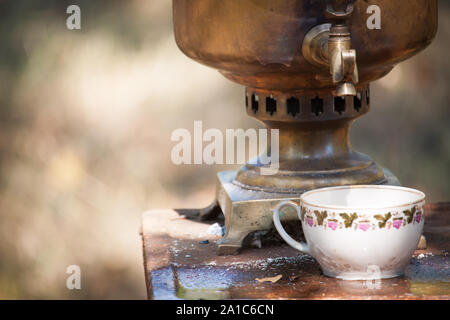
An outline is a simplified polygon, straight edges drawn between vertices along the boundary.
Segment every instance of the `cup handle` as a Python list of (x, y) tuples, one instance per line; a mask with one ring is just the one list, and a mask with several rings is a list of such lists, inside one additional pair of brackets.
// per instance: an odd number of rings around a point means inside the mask
[(298, 242), (289, 235), (287, 233), (282, 226), (279, 215), (281, 211), (284, 207), (290, 206), (295, 208), (300, 217), (300, 206), (295, 203), (296, 202), (290, 201), (284, 201), (279, 203), (273, 211), (274, 212), (273, 216), (273, 220), (275, 227), (280, 235), (289, 245), (298, 250), (306, 254), (310, 254), (310, 252), (308, 244), (303, 242)]

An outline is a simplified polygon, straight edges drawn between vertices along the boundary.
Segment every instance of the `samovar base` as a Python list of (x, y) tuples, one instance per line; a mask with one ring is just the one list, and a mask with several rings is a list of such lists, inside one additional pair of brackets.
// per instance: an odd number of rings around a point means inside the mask
[[(217, 182), (216, 203), (203, 210), (202, 215), (207, 216), (209, 212), (217, 212), (219, 206), (225, 218), (225, 235), (217, 243), (217, 255), (224, 255), (237, 254), (240, 250), (246, 237), (251, 234), (259, 231), (266, 232), (272, 228), (272, 213), (271, 209), (276, 206), (279, 201), (284, 200), (292, 200), (297, 202), (301, 193), (273, 193), (249, 190), (237, 185), (233, 183), (237, 173), (236, 171), (224, 171), (217, 174)], [(383, 168), (384, 174), (386, 179), (380, 184), (387, 185), (396, 185), (401, 186), (399, 180), (388, 170)], [(282, 221), (292, 221), (298, 219), (295, 212), (287, 211), (283, 216)]]

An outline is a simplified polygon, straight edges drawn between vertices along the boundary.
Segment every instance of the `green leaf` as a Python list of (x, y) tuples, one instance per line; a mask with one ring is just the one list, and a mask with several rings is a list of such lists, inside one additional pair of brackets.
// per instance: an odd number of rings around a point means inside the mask
[(350, 228), (352, 225), (354, 220), (358, 217), (356, 213), (352, 213), (349, 217), (349, 215), (345, 213), (341, 213), (340, 215), (344, 220), (344, 224), (346, 228)]
[(327, 216), (327, 211), (324, 211), (320, 212), (317, 210), (315, 210), (314, 213), (316, 215), (317, 219), (318, 225), (323, 225), (323, 222), (324, 220)]
[(410, 210), (404, 210), (403, 212), (407, 218), (407, 222), (408, 224), (412, 223), (415, 211), (415, 207), (414, 207)]
[(387, 222), (392, 216), (391, 212), (388, 213), (383, 216), (381, 215), (376, 215), (374, 216), (377, 220), (381, 220), (380, 221), (378, 224), (379, 228), (383, 228), (385, 227)]

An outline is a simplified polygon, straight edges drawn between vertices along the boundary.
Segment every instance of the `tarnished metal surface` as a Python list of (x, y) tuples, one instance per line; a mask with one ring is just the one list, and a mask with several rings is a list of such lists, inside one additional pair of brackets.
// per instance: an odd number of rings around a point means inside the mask
[[(329, 22), (325, 15), (325, 1), (297, 0), (173, 0), (173, 17), (176, 42), (182, 51), (191, 58), (201, 63), (217, 69), (228, 78), (248, 87), (280, 91), (293, 91), (334, 87), (327, 68), (321, 69), (309, 63), (300, 53), (302, 42), (309, 30), (318, 25)], [(437, 0), (356, 0), (354, 6), (354, 11), (349, 22), (352, 39), (352, 48), (356, 50), (361, 83), (367, 83), (378, 79), (390, 71), (394, 65), (414, 55), (430, 44), (437, 31), (437, 16), (438, 4)], [(371, 31), (367, 30), (367, 6), (377, 4), (381, 9), (382, 29)]]
[[(450, 204), (427, 206), (426, 214), (425, 233), (428, 244), (427, 250), (417, 250), (408, 268), (404, 277), (384, 280), (377, 282), (340, 280), (323, 276), (319, 266), (311, 256), (304, 255), (285, 245), (272, 246), (261, 249), (254, 248), (245, 250), (238, 256), (215, 256), (214, 241), (221, 237), (207, 234), (210, 224), (192, 220), (174, 210), (163, 210), (144, 213), (142, 233), (144, 253), (144, 264), (149, 298), (156, 299), (339, 299), (450, 299), (450, 259), (448, 255), (450, 248)], [(256, 278), (271, 277), (282, 274), (282, 279), (275, 283), (259, 283)], [(198, 210), (185, 210), (184, 213), (192, 217), (199, 216)]]
[[(238, 172), (233, 183), (236, 188), (268, 193), (271, 199), (284, 199), (290, 194), (300, 195), (304, 191), (327, 186), (365, 184), (385, 184), (389, 182), (382, 168), (369, 157), (352, 149), (349, 139), (350, 124), (357, 118), (368, 112), (370, 107), (369, 83), (384, 76), (398, 63), (414, 55), (430, 44), (437, 31), (437, 0), (329, 0), (325, 1), (309, 0), (173, 0), (173, 17), (175, 38), (180, 49), (189, 57), (201, 63), (219, 70), (226, 78), (246, 86), (246, 110), (249, 115), (264, 123), (268, 129), (279, 129), (279, 169), (274, 175), (261, 175), (261, 169), (270, 165), (260, 160), (245, 165)], [(255, 224), (251, 225), (265, 210), (264, 203), (250, 202), (244, 211), (228, 214), (230, 206), (224, 207), (224, 201), (218, 200), (229, 226), (239, 220), (240, 225), (232, 225), (235, 231), (222, 241), (234, 246), (242, 241), (244, 230), (255, 229)], [(369, 30), (367, 26), (367, 7), (374, 4), (381, 8), (382, 30)], [(329, 32), (325, 34), (320, 26), (329, 26)], [(267, 154), (274, 154), (269, 141)], [(233, 206), (231, 210), (241, 210), (245, 206)], [(315, 42), (311, 32), (319, 37)], [(259, 199), (257, 194), (248, 201)], [(244, 219), (234, 219), (238, 215)], [(261, 227), (267, 223), (260, 221)]]

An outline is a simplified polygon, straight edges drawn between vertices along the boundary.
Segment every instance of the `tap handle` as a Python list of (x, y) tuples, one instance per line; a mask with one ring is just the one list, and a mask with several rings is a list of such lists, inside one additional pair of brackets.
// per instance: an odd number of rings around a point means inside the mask
[(304, 40), (302, 46), (302, 52), (304, 57), (312, 64), (321, 67), (328, 66), (330, 70), (332, 83), (336, 86), (335, 94), (338, 96), (356, 96), (356, 89), (355, 85), (359, 82), (359, 77), (355, 50), (351, 48), (351, 31), (348, 22), (354, 10), (354, 0), (327, 0), (326, 4), (325, 15), (331, 23), (320, 25), (315, 27), (309, 31)]
[(353, 13), (354, 9), (354, 0), (327, 0), (327, 4), (325, 12), (325, 16), (332, 22), (328, 43), (330, 65), (330, 69), (333, 83), (336, 84), (336, 96), (349, 96), (356, 95), (356, 90), (355, 86), (359, 81), (358, 69), (356, 61), (356, 51), (350, 48), (351, 44), (351, 34), (347, 22)]
[(342, 77), (338, 82), (333, 76), (333, 82), (337, 84), (336, 91), (336, 95), (341, 97), (348, 96), (356, 96), (356, 90), (355, 86), (359, 81), (359, 77), (357, 65), (356, 60), (356, 51), (352, 49), (341, 52), (341, 59)]
[(353, 49), (349, 49), (351, 50), (346, 50), (341, 52), (342, 60), (343, 78), (342, 80), (346, 81), (350, 81), (356, 85), (359, 81), (359, 77), (357, 65), (356, 60), (356, 51)]
[(342, 50), (344, 51), (337, 50), (332, 53), (330, 63), (332, 79), (333, 83), (337, 85), (336, 88), (336, 96), (356, 96), (356, 90), (355, 85), (359, 82), (359, 78), (357, 65), (356, 60), (356, 51), (352, 49), (347, 50)]

